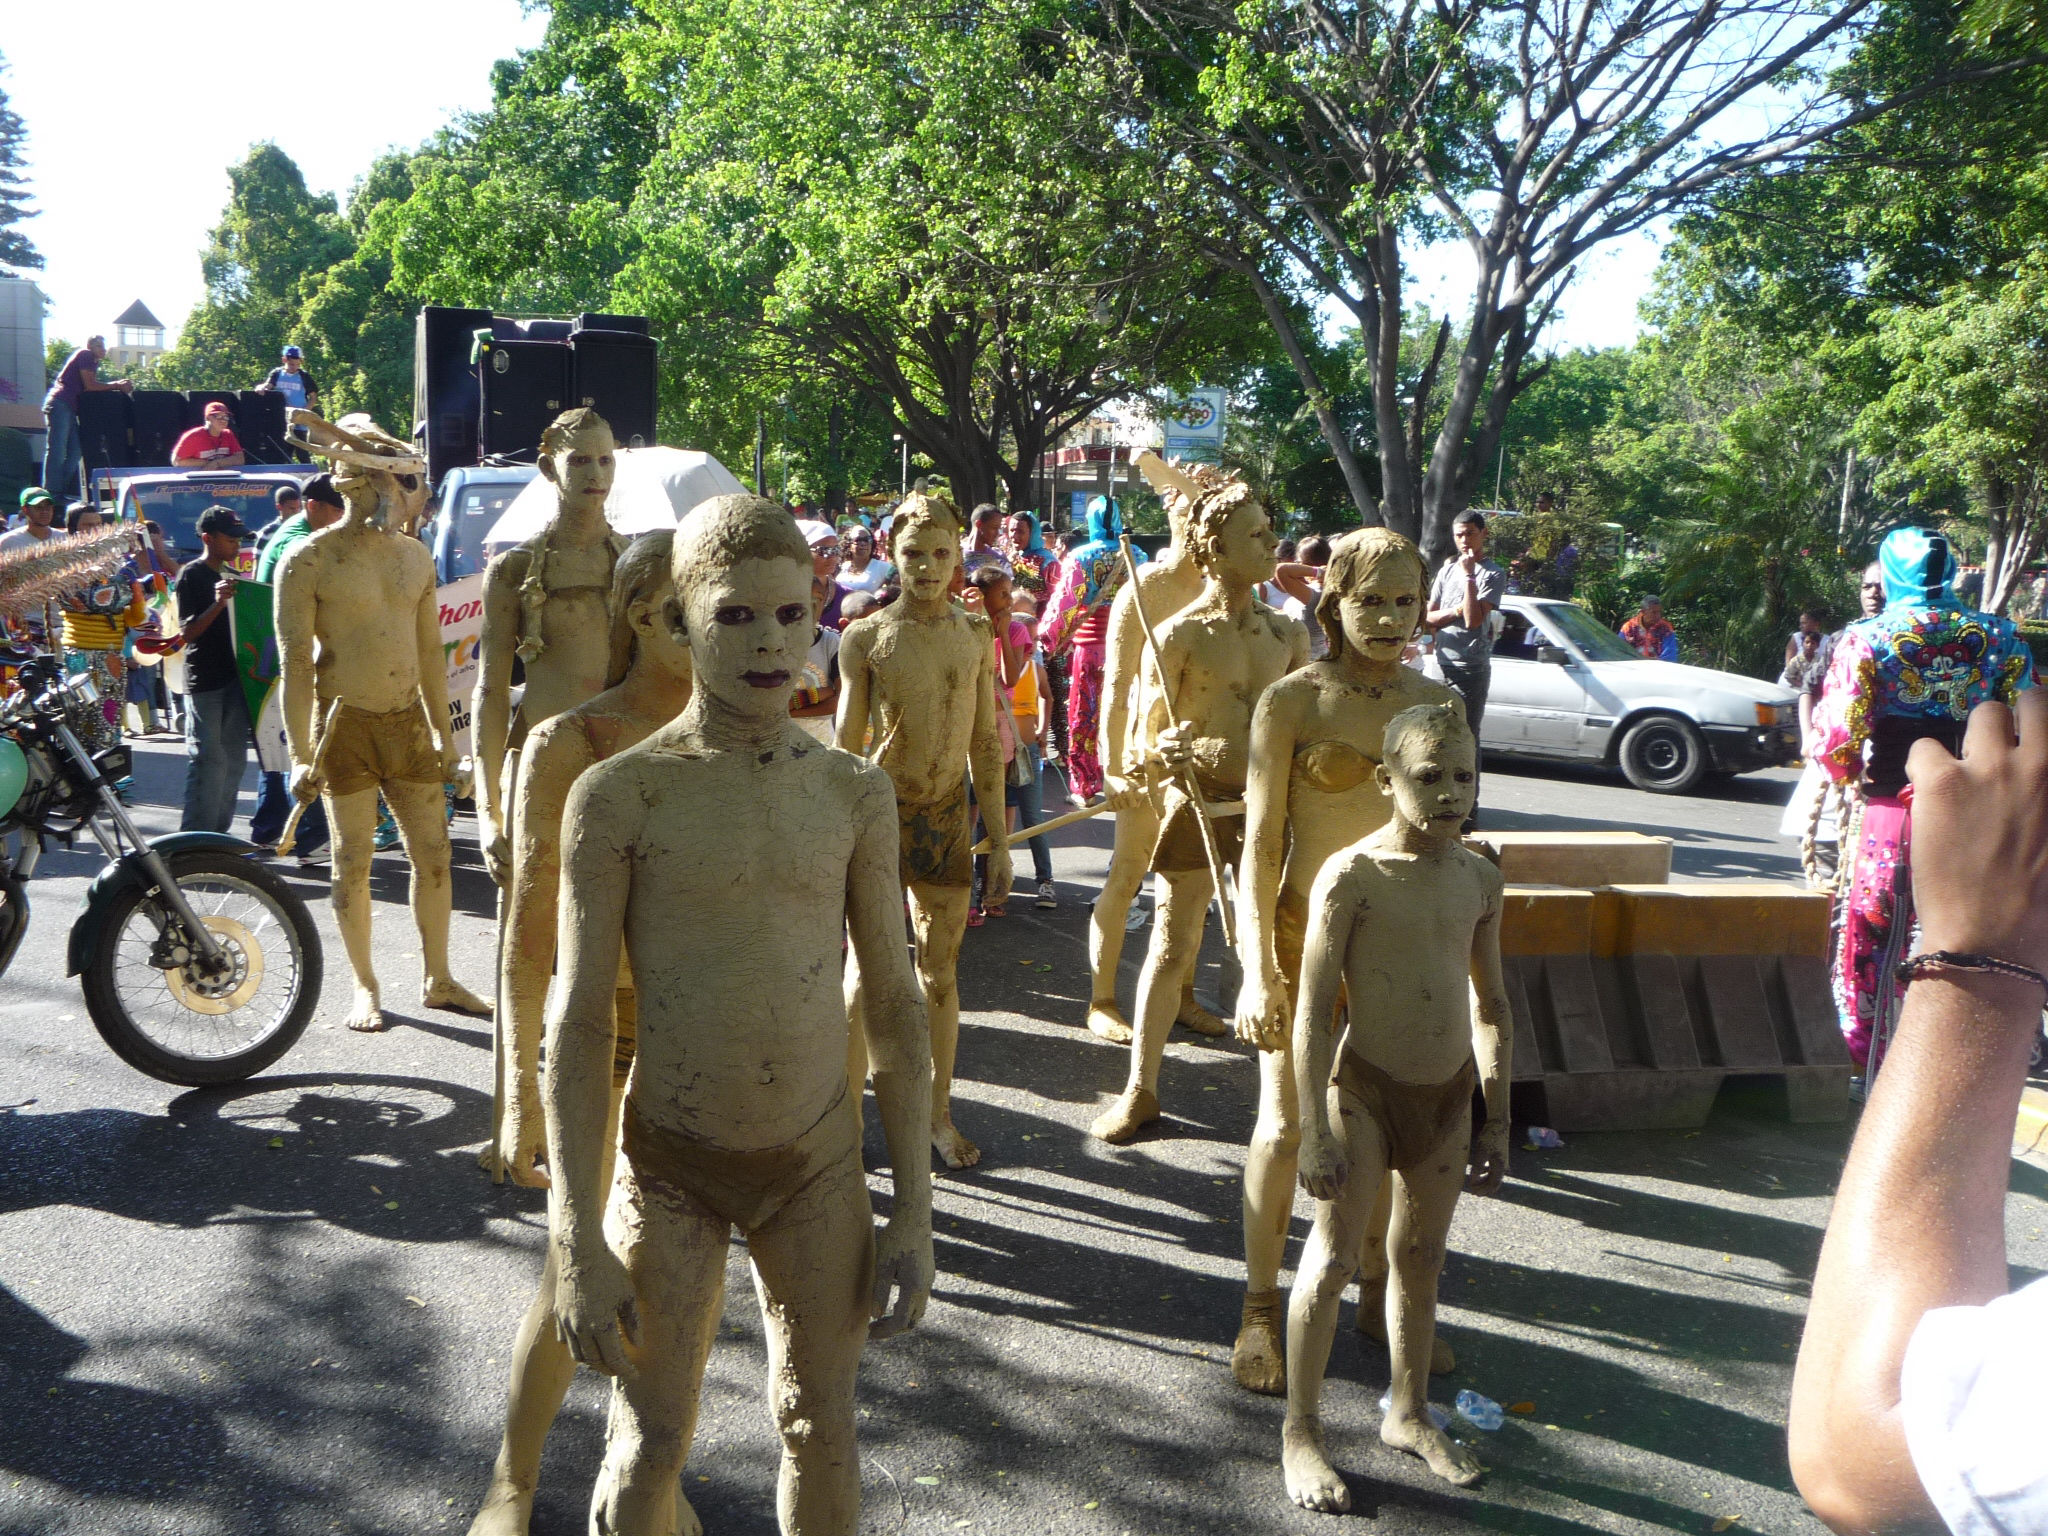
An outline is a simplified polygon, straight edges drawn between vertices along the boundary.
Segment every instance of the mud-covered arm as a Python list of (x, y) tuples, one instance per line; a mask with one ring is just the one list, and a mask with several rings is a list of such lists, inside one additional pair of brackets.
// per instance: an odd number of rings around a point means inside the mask
[(1369, 917), (1361, 886), (1340, 855), (1327, 863), (1312, 888), (1302, 969), (1293, 1022), (1294, 1082), (1302, 1134), (1299, 1158), (1299, 1180), (1304, 1190), (1317, 1199), (1333, 1198), (1347, 1177), (1343, 1144), (1329, 1122), (1327, 1089), (1332, 1079), (1338, 1040), (1329, 1027), (1337, 1006), (1345, 958), (1353, 942), (1354, 928)]
[(630, 892), (633, 836), (630, 795), (605, 793), (609, 782), (600, 771), (578, 779), (564, 809), (563, 871), (557, 944), (561, 975), (558, 998), (549, 1015), (543, 1097), (551, 1174), (550, 1235), (558, 1262), (557, 1327), (577, 1358), (613, 1375), (630, 1369), (621, 1341), (637, 1329), (630, 1281), (604, 1239), (606, 1145), (615, 1037), (614, 999)]
[(427, 711), (434, 742), (441, 757), (444, 778), (453, 778), (455, 768), (454, 740), (448, 702), (447, 653), (441, 638), (438, 591), (434, 581), (430, 557), (421, 545), (407, 538), (425, 572), (414, 614), (419, 670), (418, 691)]
[(520, 584), (528, 557), (523, 550), (512, 550), (492, 560), (486, 571), (478, 648), (479, 672), (473, 695), (473, 737), (475, 756), (475, 794), (480, 837), (488, 854), (494, 839), (503, 837), (509, 820), (499, 802), (502, 796), (501, 773), (509, 741), (511, 675), (518, 636)]
[(1500, 954), (1500, 935), (1503, 900), (1502, 876), (1492, 865), (1480, 860), (1479, 874), (1489, 890), (1486, 911), (1474, 928), (1470, 954), (1470, 979), (1473, 991), (1472, 1045), (1488, 1119), (1476, 1139), (1468, 1187), (1476, 1192), (1490, 1193), (1499, 1187), (1507, 1172), (1509, 1152), (1509, 1090), (1511, 1078), (1513, 1025)]
[(865, 755), (869, 718), (871, 683), (868, 655), (870, 632), (864, 623), (858, 623), (843, 633), (839, 655), (840, 689), (835, 728), (836, 745), (841, 749), (859, 755)]
[(1110, 612), (1104, 671), (1101, 682), (1098, 752), (1110, 801), (1120, 810), (1135, 804), (1141, 791), (1129, 781), (1135, 764), (1129, 762), (1127, 752), (1130, 717), (1143, 660), (1144, 641), (1136, 603), (1135, 589), (1127, 583), (1115, 598)]
[(304, 541), (286, 554), (276, 574), (273, 620), (279, 649), (282, 709), (289, 753), (294, 766), (310, 766), (314, 749), (314, 718), (316, 709), (315, 634), (317, 603), (313, 545)]
[(878, 1243), (872, 1332), (880, 1338), (914, 1325), (925, 1309), (934, 1275), (931, 1228), (930, 1133), (932, 1067), (926, 1007), (908, 959), (899, 872), (899, 838), (893, 786), (879, 769), (865, 771), (855, 808), (856, 839), (847, 882), (847, 922), (865, 993), (864, 1015), (867, 1052), (894, 1179), (892, 1215)]
[(534, 1164), (545, 1152), (545, 1126), (540, 1107), (539, 1062), (547, 995), (556, 957), (563, 818), (568, 797), (579, 775), (597, 761), (584, 731), (572, 725), (558, 729), (552, 721), (536, 731), (523, 758), (513, 801), (511, 838), (517, 875), (506, 897), (506, 926), (500, 962), (501, 1032), (513, 1072), (499, 1152), (516, 1183), (536, 1183)]
[(1237, 896), (1239, 952), (1244, 964), (1244, 980), (1237, 1013), (1239, 1037), (1270, 1051), (1283, 1046), (1290, 1023), (1275, 945), (1275, 919), (1285, 857), (1288, 790), (1297, 731), (1294, 712), (1278, 689), (1267, 689), (1254, 711), (1246, 795), (1246, 839)]

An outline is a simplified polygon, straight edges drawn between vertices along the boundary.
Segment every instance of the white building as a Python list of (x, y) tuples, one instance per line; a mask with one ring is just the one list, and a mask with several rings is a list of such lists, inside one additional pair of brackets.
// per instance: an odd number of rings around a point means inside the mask
[(110, 369), (118, 373), (127, 371), (145, 361), (161, 356), (165, 350), (165, 327), (139, 298), (115, 319), (113, 334), (109, 339), (107, 363)]
[(46, 297), (30, 279), (0, 272), (0, 424), (32, 435), (32, 449), (40, 456), (45, 425), (40, 408), (46, 389), (43, 322), (48, 306)]

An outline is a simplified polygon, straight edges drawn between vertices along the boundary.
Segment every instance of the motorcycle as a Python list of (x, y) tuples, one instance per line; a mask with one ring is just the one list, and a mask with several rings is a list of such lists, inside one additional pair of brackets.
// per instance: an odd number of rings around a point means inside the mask
[(0, 701), (0, 972), (11, 966), (31, 919), (26, 885), (51, 837), (69, 847), (84, 830), (111, 861), (92, 882), (68, 938), (67, 975), (79, 977), (91, 1022), (117, 1056), (140, 1072), (182, 1087), (238, 1082), (270, 1066), (294, 1045), (309, 1023), (321, 993), (323, 951), (307, 906), (276, 873), (251, 859), (253, 845), (217, 832), (180, 832), (154, 839), (144, 838), (114, 789), (130, 772), (130, 751), (119, 744), (91, 753), (75, 728), (101, 707), (89, 675), (66, 677), (58, 659), (40, 654), (20, 662), (18, 692)]

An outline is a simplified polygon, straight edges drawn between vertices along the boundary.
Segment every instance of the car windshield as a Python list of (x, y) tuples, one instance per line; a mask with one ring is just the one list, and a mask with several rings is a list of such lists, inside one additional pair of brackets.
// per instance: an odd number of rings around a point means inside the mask
[(121, 514), (154, 521), (163, 529), (167, 543), (181, 560), (195, 558), (202, 550), (195, 523), (202, 512), (213, 505), (230, 506), (253, 532), (270, 523), (275, 515), (274, 490), (283, 480), (268, 478), (217, 479), (130, 483), (125, 489)]
[(1533, 611), (1542, 624), (1560, 633), (1590, 660), (1609, 661), (1630, 661), (1643, 659), (1616, 634), (1602, 625), (1584, 609), (1569, 603), (1546, 603)]
[(443, 513), (444, 527), (439, 540), (441, 582), (451, 582), (483, 570), (486, 562), (483, 541), (515, 497), (524, 489), (524, 481), (505, 481), (463, 487), (451, 508)]

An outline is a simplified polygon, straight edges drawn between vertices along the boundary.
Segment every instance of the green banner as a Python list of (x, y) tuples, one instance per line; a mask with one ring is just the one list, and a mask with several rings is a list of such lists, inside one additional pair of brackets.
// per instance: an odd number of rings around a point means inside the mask
[(244, 579), (237, 583), (230, 612), (235, 659), (252, 722), (262, 719), (266, 703), (280, 676), (280, 660), (274, 625), (274, 589), (271, 584)]

